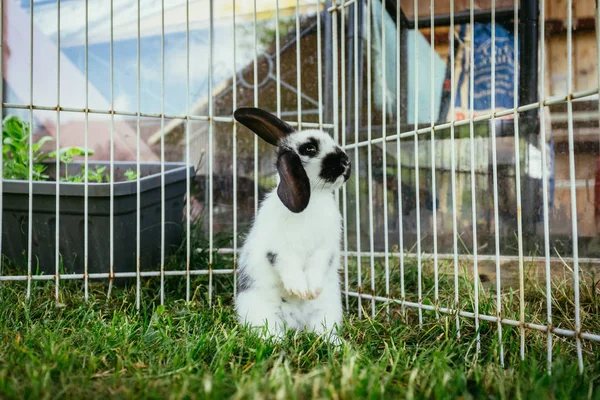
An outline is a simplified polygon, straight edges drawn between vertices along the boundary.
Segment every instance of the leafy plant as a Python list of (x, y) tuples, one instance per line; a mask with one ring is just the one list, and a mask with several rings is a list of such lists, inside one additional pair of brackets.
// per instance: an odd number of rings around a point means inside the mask
[(107, 182), (111, 179), (109, 175), (104, 175), (104, 171), (108, 168), (106, 166), (102, 167), (98, 166), (97, 165), (95, 169), (88, 172), (88, 181), (94, 182), (98, 183)]
[[(108, 168), (107, 166), (96, 166), (96, 167), (88, 171), (88, 182), (99, 183), (106, 183), (110, 182), (110, 174), (106, 172)], [(61, 179), (64, 181), (73, 182), (85, 182), (85, 167), (82, 167), (82, 172), (78, 174), (69, 176)], [(137, 174), (133, 170), (129, 169), (124, 173), (126, 181), (131, 181), (137, 179)]]
[[(75, 146), (73, 147), (69, 147), (60, 149), (58, 154), (61, 162), (65, 164), (68, 164), (74, 161), (74, 157), (79, 156), (84, 156), (86, 155), (90, 156), (94, 154), (94, 150), (87, 150), (82, 147)], [(48, 155), (53, 158), (56, 158), (56, 152), (52, 152)]]
[[(110, 181), (110, 177), (108, 174), (104, 174), (107, 168), (106, 166), (97, 166), (93, 169), (88, 170), (87, 174), (88, 178), (88, 182), (99, 183), (104, 183)], [(62, 178), (61, 177), (61, 181), (78, 183), (85, 182), (85, 173), (86, 169), (84, 165), (81, 172), (77, 174), (72, 175), (68, 175)]]
[[(28, 180), (30, 168), (30, 145), (31, 125), (15, 115), (5, 117), (2, 125), (3, 165), (4, 179), (19, 180)], [(58, 151), (47, 152), (43, 150), (43, 146), (54, 139), (50, 136), (43, 136), (31, 146), (32, 160), (32, 179), (38, 181), (48, 180), (50, 176), (44, 173), (48, 166), (43, 162), (51, 158), (58, 159), (65, 167), (65, 176), (59, 179), (65, 182), (85, 182), (86, 167), (82, 167), (81, 172), (69, 176), (69, 166), (76, 157), (95, 154), (92, 149), (76, 146), (62, 148)], [(100, 183), (110, 182), (110, 176), (107, 172), (107, 166), (98, 166), (88, 170), (87, 175), (89, 182)], [(138, 176), (135, 171), (128, 169), (124, 174), (127, 181), (135, 180)]]
[(134, 171), (130, 169), (129, 169), (125, 172), (124, 176), (125, 175), (127, 181), (131, 181), (137, 179), (137, 173)]
[(47, 167), (41, 163), (50, 156), (42, 150), (42, 146), (46, 143), (53, 140), (51, 136), (45, 136), (41, 138), (30, 147), (31, 125), (23, 121), (17, 116), (12, 115), (5, 118), (3, 122), (2, 129), (3, 175), (5, 179), (25, 180), (29, 179), (30, 165), (30, 149), (32, 154), (32, 176), (33, 180), (46, 180), (50, 177), (44, 173)]
[[(93, 155), (95, 151), (91, 150), (87, 150), (81, 147), (76, 146), (74, 147), (69, 147), (60, 149), (58, 153), (58, 157), (61, 163), (65, 164), (65, 177), (60, 179), (63, 181), (70, 182), (82, 182), (85, 180), (84, 176), (85, 170), (83, 166), (80, 174), (69, 176), (69, 172), (68, 165), (74, 161), (74, 157), (78, 156)], [(101, 183), (102, 181), (102, 175), (100, 171), (100, 180), (98, 181), (98, 174), (92, 173), (92, 176), (88, 171), (88, 180), (90, 181), (94, 180)], [(57, 152), (51, 152), (50, 157), (57, 159)]]
[[(14, 180), (28, 180), (30, 168), (30, 145), (31, 125), (15, 115), (10, 115), (5, 118), (2, 125), (3, 178)], [(32, 160), (32, 178), (37, 181), (50, 179), (49, 175), (45, 174), (48, 166), (43, 162), (51, 158), (55, 159), (58, 157), (60, 161), (65, 167), (65, 176), (60, 178), (61, 181), (70, 182), (85, 182), (86, 169), (84, 166), (79, 174), (69, 175), (68, 165), (72, 163), (75, 157), (95, 154), (93, 150), (75, 146), (62, 148), (58, 151), (47, 152), (43, 150), (43, 145), (54, 140), (51, 136), (43, 136), (31, 146)], [(101, 183), (110, 182), (110, 175), (106, 173), (107, 166), (97, 166), (87, 172), (88, 182)], [(137, 174), (129, 169), (125, 174), (127, 180), (137, 180)]]

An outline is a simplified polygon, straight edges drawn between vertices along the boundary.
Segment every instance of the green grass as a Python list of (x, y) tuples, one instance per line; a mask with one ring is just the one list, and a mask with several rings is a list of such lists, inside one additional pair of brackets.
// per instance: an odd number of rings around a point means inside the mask
[[(91, 283), (89, 303), (84, 302), (82, 282), (62, 281), (60, 303), (55, 303), (53, 282), (33, 282), (31, 299), (25, 300), (25, 282), (3, 283), (0, 288), (0, 398), (312, 398), (420, 398), (509, 399), (518, 398), (555, 399), (600, 398), (600, 353), (598, 344), (584, 342), (585, 373), (580, 375), (577, 368), (574, 339), (554, 337), (552, 377), (548, 376), (546, 368), (546, 334), (527, 330), (527, 349), (525, 361), (519, 361), (519, 329), (503, 326), (504, 369), (499, 364), (499, 346), (496, 324), (483, 322), (480, 327), (481, 353), (476, 351), (476, 333), (471, 319), (461, 319), (461, 337), (457, 336), (454, 316), (441, 316), (438, 322), (433, 313), (424, 313), (424, 326), (418, 327), (416, 310), (401, 311), (400, 306), (379, 304), (377, 318), (370, 319), (370, 301), (363, 300), (364, 318), (358, 319), (354, 311), (348, 314), (343, 327), (344, 346), (340, 349), (333, 348), (314, 335), (290, 333), (283, 343), (266, 342), (236, 323), (231, 304), (231, 276), (214, 276), (214, 307), (207, 305), (207, 277), (194, 277), (191, 302), (184, 303), (185, 280), (179, 277), (166, 279), (166, 307), (159, 306), (159, 279), (143, 280), (141, 311), (136, 311), (135, 287), (113, 289), (109, 299), (103, 282)], [(595, 281), (584, 280), (582, 284), (582, 313), (585, 331), (600, 332), (599, 289)], [(555, 319), (557, 325), (568, 327), (572, 318), (569, 285), (556, 282)], [(546, 300), (539, 285), (531, 280), (526, 291), (528, 320), (543, 322)], [(466, 274), (460, 279), (461, 309), (472, 310), (472, 284)], [(514, 318), (519, 302), (516, 293), (508, 286), (502, 298), (504, 312)], [(448, 275), (441, 274), (439, 282), (441, 305), (453, 298), (453, 282)], [(480, 311), (493, 315), (495, 300), (493, 289), (481, 288)], [(415, 265), (406, 263), (406, 293), (415, 294)], [(426, 267), (423, 274), (424, 297), (431, 298), (433, 285), (430, 268)], [(377, 264), (377, 289), (384, 287), (382, 269)], [(363, 265), (363, 287), (369, 287), (369, 267)], [(396, 264), (390, 273), (397, 280), (398, 272)], [(356, 310), (356, 299), (350, 299), (351, 310)], [(226, 266), (228, 259), (221, 257), (216, 260)], [(397, 295), (397, 282), (393, 281), (393, 295)], [(352, 286), (357, 277), (351, 273)]]

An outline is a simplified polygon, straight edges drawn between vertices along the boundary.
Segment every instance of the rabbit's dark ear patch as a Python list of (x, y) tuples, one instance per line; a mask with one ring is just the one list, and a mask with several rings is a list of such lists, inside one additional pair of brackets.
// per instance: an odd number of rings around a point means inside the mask
[(310, 183), (299, 156), (290, 149), (284, 148), (279, 151), (277, 162), (277, 168), (280, 178), (280, 182), (277, 189), (278, 196), (282, 202), (291, 212), (298, 213), (302, 212), (308, 205), (310, 198)]
[(295, 131), (290, 125), (268, 112), (258, 108), (247, 107), (235, 110), (234, 115), (235, 120), (247, 127), (268, 143), (277, 146), (280, 140)]

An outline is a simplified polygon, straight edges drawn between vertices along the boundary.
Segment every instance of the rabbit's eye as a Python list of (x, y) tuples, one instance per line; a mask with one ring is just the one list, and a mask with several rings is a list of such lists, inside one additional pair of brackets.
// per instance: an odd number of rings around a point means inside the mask
[(316, 147), (313, 145), (308, 145), (304, 150), (305, 153), (310, 156), (315, 155), (317, 151)]
[(309, 142), (304, 144), (299, 147), (299, 153), (304, 156), (313, 157), (317, 156), (318, 150), (318, 146), (313, 139)]

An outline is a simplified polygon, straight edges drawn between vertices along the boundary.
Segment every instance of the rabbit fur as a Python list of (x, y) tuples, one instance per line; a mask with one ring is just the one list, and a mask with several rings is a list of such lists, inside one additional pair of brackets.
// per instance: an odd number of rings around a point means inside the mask
[(278, 185), (263, 200), (241, 251), (238, 266), (238, 288), (235, 305), (239, 321), (261, 330), (263, 335), (281, 338), (287, 329), (304, 330), (324, 335), (330, 341), (338, 342), (337, 330), (342, 320), (342, 308), (338, 268), (340, 264), (341, 216), (333, 193), (350, 178), (351, 164), (346, 154), (327, 133), (319, 130), (296, 131), (290, 126), (266, 111), (254, 108), (241, 108), (234, 113), (235, 119), (248, 127), (267, 142), (277, 146)]

